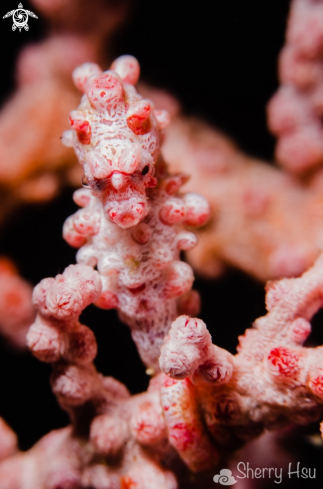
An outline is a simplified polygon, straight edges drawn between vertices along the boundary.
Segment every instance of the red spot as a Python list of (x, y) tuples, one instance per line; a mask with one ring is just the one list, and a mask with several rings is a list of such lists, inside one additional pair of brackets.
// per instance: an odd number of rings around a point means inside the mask
[(150, 131), (150, 120), (141, 118), (136, 115), (130, 116), (132, 117), (127, 118), (127, 124), (130, 129), (137, 135), (143, 135)]
[(195, 439), (194, 433), (188, 429), (187, 425), (183, 423), (178, 423), (171, 427), (170, 439), (171, 437), (172, 441), (178, 450), (186, 450), (190, 444), (191, 445), (194, 441), (194, 437)]
[(121, 489), (132, 489), (136, 487), (137, 487), (137, 483), (133, 481), (130, 477), (126, 476), (121, 478)]
[(106, 290), (107, 291), (104, 291), (99, 299), (95, 304), (98, 307), (104, 309), (110, 309), (117, 308), (118, 306), (118, 297), (110, 291)]
[(86, 145), (90, 144), (91, 138), (91, 127), (89, 121), (85, 120), (81, 118), (74, 117), (70, 115), (70, 121), (71, 127), (75, 130), (76, 130), (79, 141), (83, 144)]
[(143, 101), (138, 102), (128, 109), (130, 112), (127, 118), (127, 124), (130, 129), (137, 135), (142, 135), (147, 133), (150, 129), (150, 118), (149, 120), (151, 110), (150, 105), (147, 101), (141, 100)]
[(164, 387), (170, 387), (176, 384), (177, 384), (178, 381), (174, 379), (167, 377), (165, 377), (163, 384)]

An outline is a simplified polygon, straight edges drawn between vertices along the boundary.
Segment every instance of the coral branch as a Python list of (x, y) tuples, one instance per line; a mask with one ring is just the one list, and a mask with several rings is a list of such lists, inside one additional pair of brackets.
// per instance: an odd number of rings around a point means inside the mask
[(4, 421), (1, 417), (0, 419), (0, 462), (14, 455), (17, 451), (17, 439), (16, 435)]
[(26, 348), (26, 336), (29, 326), (34, 321), (35, 313), (31, 301), (32, 291), (32, 287), (24, 280), (20, 277), (13, 263), (8, 258), (0, 257), (0, 331), (13, 345), (19, 348)]
[(322, 86), (323, 24), (322, 20), (323, 8), (323, 1), (309, 0), (293, 0), (291, 8), (286, 37), (286, 44), (281, 53), (279, 63), (279, 72), (282, 86), (271, 100), (268, 106), (269, 126), (272, 132), (279, 137), (276, 152), (278, 161), (290, 171), (301, 175), (323, 163), (323, 133), (322, 122), (323, 108), (321, 100)]
[(197, 231), (199, 245), (187, 254), (190, 263), (197, 272), (206, 277), (217, 277), (223, 270), (223, 265), (228, 264), (244, 271), (262, 281), (284, 277), (299, 276), (315, 261), (321, 249), (322, 239), (322, 189), (321, 178), (319, 174), (306, 186), (281, 171), (261, 161), (248, 157), (239, 151), (230, 140), (214, 129), (198, 120), (177, 117), (172, 122), (166, 133), (162, 151), (173, 172), (185, 171), (191, 175), (191, 180), (184, 187), (187, 192), (199, 191), (210, 203), (211, 211), (211, 218), (209, 223)]
[(96, 344), (92, 333), (77, 320), (83, 308), (100, 296), (101, 282), (99, 273), (84, 265), (71, 266), (55, 279), (45, 279), (35, 288), (34, 301), (39, 310), (39, 315), (28, 335), (28, 343), (36, 357), (53, 363), (52, 387), (61, 404), (70, 414), (73, 427), (48, 434), (28, 453), (9, 456), (15, 449), (15, 438), (4, 424), (0, 428), (9, 440), (3, 450), (5, 459), (0, 465), (0, 480), (6, 480), (5, 489), (27, 489), (26, 484), (46, 484), (50, 487), (91, 487), (98, 489), (105, 487), (119, 488), (135, 486), (139, 488), (176, 489), (178, 484), (169, 468), (180, 468), (175, 462), (177, 453), (193, 473), (213, 468), (247, 441), (256, 437), (266, 428), (270, 430), (281, 428), (292, 422), (302, 424), (318, 419), (323, 410), (322, 363), (323, 347), (307, 348), (301, 346), (311, 331), (309, 320), (323, 304), (323, 254), (311, 269), (296, 279), (285, 279), (268, 285), (266, 300), (268, 314), (256, 320), (252, 329), (248, 329), (240, 339), (238, 354), (234, 356), (212, 344), (210, 336), (201, 320), (183, 316), (174, 321), (161, 351), (160, 363), (163, 373), (153, 378), (146, 393), (131, 397), (124, 386), (113, 379), (98, 374), (92, 362), (96, 352)]
[(317, 420), (322, 413), (323, 395), (323, 371), (321, 367), (323, 356), (323, 347), (311, 348), (301, 347), (311, 331), (310, 319), (323, 304), (323, 256), (319, 257), (313, 268), (296, 279), (285, 279), (268, 285), (266, 300), (268, 314), (256, 320), (252, 329), (248, 329), (240, 339), (238, 354), (233, 356), (211, 344), (210, 337), (202, 320), (182, 316), (174, 322), (162, 348), (160, 360), (161, 370), (174, 380), (165, 377), (161, 393), (162, 404), (171, 442), (192, 470), (200, 466), (201, 456), (194, 446), (205, 447), (205, 455), (202, 460), (207, 467), (210, 435), (214, 446), (222, 455), (234, 449), (247, 440), (259, 435), (266, 428), (271, 430), (280, 428), (292, 422), (302, 424)]
[[(198, 241), (190, 228), (206, 225), (210, 212), (206, 199), (192, 192), (182, 195), (179, 190), (188, 180), (183, 173), (171, 175), (159, 153), (161, 133), (170, 121), (167, 112), (156, 109), (151, 101), (140, 96), (134, 88), (141, 70), (135, 58), (124, 55), (113, 63), (110, 70), (103, 72), (96, 63), (87, 63), (74, 70), (74, 84), (84, 93), (79, 108), (70, 113), (71, 130), (64, 132), (63, 141), (66, 146), (73, 146), (84, 171), (84, 188), (74, 193), (74, 200), (81, 208), (64, 224), (64, 238), (77, 249), (77, 262), (55, 278), (46, 278), (35, 288), (33, 298), (38, 314), (28, 333), (27, 342), (32, 353), (40, 360), (52, 364), (51, 384), (60, 404), (70, 415), (71, 427), (48, 434), (28, 453), (16, 453), (16, 437), (0, 419), (0, 477), (5, 489), (27, 489), (38, 486), (50, 489), (152, 489), (175, 489), (179, 486), (174, 473), (182, 471), (178, 456), (192, 472), (206, 471), (230, 457), (235, 450), (267, 429), (274, 430), (291, 422), (303, 424), (318, 419), (323, 410), (323, 347), (307, 348), (302, 346), (310, 333), (312, 316), (323, 304), (323, 256), (301, 277), (268, 284), (266, 301), (268, 313), (241, 337), (237, 356), (214, 345), (203, 321), (185, 314), (197, 314), (199, 296), (192, 290), (193, 276), (190, 266), (180, 260), (180, 250), (191, 251)], [(318, 190), (311, 196), (307, 189), (282, 173), (241, 156), (224, 138), (198, 124), (177, 119), (166, 141), (165, 154), (169, 153), (174, 164), (182, 164), (185, 155), (187, 168), (192, 165), (205, 194), (211, 196), (217, 237), (208, 242), (207, 226), (201, 240), (208, 252), (199, 266), (206, 271), (209, 257), (216, 253), (226, 262), (239, 265), (260, 278), (300, 274), (316, 257), (322, 239), (319, 227), (321, 200)], [(92, 302), (105, 309), (116, 308), (121, 319), (129, 325), (141, 356), (153, 376), (147, 392), (133, 397), (118, 381), (98, 373), (93, 362), (97, 352), (96, 340), (91, 330), (79, 322), (81, 312)], [(212, 173), (217, 175), (216, 184), (205, 182)], [(300, 221), (308, 231), (305, 236), (299, 231)], [(261, 260), (255, 266), (254, 245)], [(304, 208), (296, 223), (295, 210)], [(314, 164), (300, 161), (297, 168)], [(308, 158), (320, 151), (312, 147)], [(240, 231), (248, 227), (249, 238)], [(251, 249), (251, 254), (241, 253), (241, 249)]]
[[(92, 331), (79, 323), (78, 316), (87, 305), (97, 300), (101, 293), (101, 282), (99, 274), (90, 267), (83, 265), (70, 265), (62, 275), (44, 280), (34, 289), (33, 300), (38, 309), (38, 315), (28, 334), (28, 345), (35, 356), (43, 361), (53, 363), (52, 387), (62, 407), (68, 411), (72, 420), (72, 427), (53, 432), (42, 439), (31, 451), (7, 459), (0, 467), (0, 480), (5, 482), (5, 489), (26, 489), (28, 484), (64, 489), (84, 487), (119, 489), (129, 487), (165, 489), (177, 489), (176, 479), (170, 471), (163, 468), (161, 462), (166, 455), (170, 455), (165, 424), (159, 399), (158, 381), (154, 378), (147, 393), (131, 397), (125, 387), (114, 379), (98, 374), (92, 362), (96, 354), (96, 342)], [(6, 426), (0, 423), (0, 429), (4, 434), (0, 448), (6, 458), (13, 453), (15, 441)], [(146, 447), (154, 447), (153, 453), (147, 452)]]

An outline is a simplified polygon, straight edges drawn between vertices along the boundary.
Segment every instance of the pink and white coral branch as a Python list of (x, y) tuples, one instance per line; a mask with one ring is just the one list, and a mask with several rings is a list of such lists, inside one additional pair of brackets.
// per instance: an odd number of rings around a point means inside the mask
[(209, 202), (211, 210), (211, 217), (208, 223), (197, 231), (199, 245), (187, 253), (188, 260), (195, 271), (205, 277), (214, 278), (222, 272), (225, 264), (241, 270), (264, 282), (270, 279), (298, 276), (314, 263), (322, 248), (323, 239), (322, 204), (322, 177), (319, 173), (306, 185), (280, 170), (260, 160), (246, 156), (225, 136), (199, 120), (191, 118), (177, 117), (171, 123), (165, 134), (162, 150), (172, 172), (186, 171), (192, 178), (185, 184), (184, 191), (201, 193)]
[[(0, 480), (6, 480), (5, 489), (26, 489), (34, 486), (65, 489), (86, 487), (120, 489), (136, 487), (144, 489), (177, 489), (177, 483), (172, 473), (162, 467), (161, 461), (169, 451), (166, 427), (159, 399), (158, 383), (154, 378), (147, 393), (131, 397), (124, 386), (110, 377), (104, 377), (97, 372), (92, 362), (96, 355), (97, 347), (93, 333), (85, 326), (80, 324), (78, 318), (83, 309), (101, 295), (101, 282), (99, 274), (90, 267), (83, 265), (70, 265), (62, 275), (44, 280), (34, 289), (33, 301), (38, 310), (38, 315), (28, 334), (28, 345), (35, 356), (41, 360), (53, 364), (52, 387), (62, 407), (70, 413), (73, 427), (52, 432), (41, 440), (31, 451), (7, 459), (0, 467)], [(11, 438), (7, 435), (8, 441), (3, 449), (7, 458), (13, 444)], [(153, 453), (147, 452), (147, 447), (154, 447)], [(0, 423), (0, 428), (6, 435), (7, 431)]]
[(4, 257), (0, 257), (0, 328), (1, 334), (5, 336), (11, 344), (19, 348), (26, 348), (26, 336), (29, 327), (35, 316), (35, 312), (31, 302), (32, 292), (32, 286), (19, 276), (17, 270), (12, 261)]
[[(302, 346), (311, 331), (310, 318), (323, 304), (323, 256), (299, 279), (286, 279), (268, 285), (266, 304), (269, 312), (241, 337), (237, 356), (213, 345), (204, 322), (186, 315), (177, 317), (179, 311), (193, 314), (200, 301), (191, 288), (193, 277), (191, 267), (180, 260), (180, 251), (192, 249), (198, 240), (188, 228), (205, 224), (209, 215), (209, 206), (203, 198), (194, 193), (183, 195), (178, 191), (188, 178), (182, 174), (170, 175), (164, 162), (159, 156), (160, 132), (168, 122), (167, 113), (155, 111), (152, 102), (139, 96), (133, 86), (139, 75), (139, 65), (133, 57), (122, 57), (115, 61), (110, 70), (102, 73), (97, 65), (87, 63), (74, 72), (74, 82), (84, 93), (81, 104), (70, 116), (71, 131), (64, 134), (65, 144), (74, 145), (90, 188), (78, 190), (73, 197), (81, 209), (64, 224), (64, 238), (77, 249), (77, 265), (72, 265), (55, 278), (44, 279), (34, 290), (33, 301), (39, 313), (28, 333), (28, 346), (38, 359), (53, 364), (52, 387), (61, 405), (70, 415), (72, 426), (47, 435), (29, 452), (9, 456), (15, 449), (15, 438), (5, 425), (0, 427), (9, 440), (2, 449), (4, 461), (0, 465), (0, 478), (6, 481), (5, 489), (27, 489), (38, 486), (50, 489), (92, 488), (97, 489), (176, 489), (178, 485), (174, 472), (179, 456), (192, 472), (205, 471), (220, 463), (245, 442), (256, 437), (265, 429), (277, 429), (291, 422), (304, 423), (318, 419), (323, 409), (323, 347), (306, 348)], [(95, 338), (91, 330), (79, 322), (79, 315), (92, 302), (105, 309), (116, 308), (124, 321), (130, 326), (141, 357), (155, 374), (146, 393), (131, 397), (126, 388), (117, 381), (98, 373), (93, 363), (97, 350)], [(266, 207), (266, 200), (259, 194), (246, 196), (246, 208), (253, 215)]]
[(291, 172), (301, 175), (323, 163), (323, 133), (322, 122), (323, 108), (322, 104), (323, 62), (323, 24), (322, 20), (323, 4), (322, 0), (293, 0), (291, 7), (286, 37), (286, 44), (281, 53), (279, 63), (279, 73), (282, 85), (270, 102), (268, 106), (269, 126), (272, 132), (278, 136), (276, 155), (279, 162)]
[(200, 472), (215, 466), (246, 442), (258, 436), (264, 429), (275, 430), (292, 422), (301, 424), (318, 419), (322, 413), (323, 394), (322, 347), (306, 348), (302, 346), (311, 331), (310, 319), (322, 305), (323, 275), (323, 255), (313, 267), (297, 279), (286, 279), (269, 284), (266, 299), (268, 314), (254, 322), (254, 326), (241, 337), (237, 355), (233, 355), (212, 344), (209, 333), (201, 320), (183, 315), (174, 321), (161, 351), (160, 364), (164, 373), (153, 378), (146, 393), (131, 397), (124, 386), (113, 379), (98, 374), (92, 362), (96, 352), (96, 344), (93, 334), (77, 320), (83, 308), (100, 296), (101, 284), (99, 273), (84, 265), (71, 266), (55, 279), (45, 279), (35, 288), (34, 301), (40, 313), (28, 335), (28, 342), (34, 354), (39, 358), (53, 363), (52, 386), (63, 408), (69, 411), (73, 427), (54, 432), (44, 438), (28, 453), (9, 456), (15, 449), (15, 437), (9, 432), (9, 449), (5, 447), (5, 460), (0, 465), (0, 475), (6, 482), (5, 489), (26, 489), (37, 482), (55, 488), (83, 487), (129, 489), (137, 484), (138, 488), (177, 489), (176, 479), (169, 469), (176, 466), (176, 451), (191, 471)]
[[(208, 457), (210, 443), (222, 454), (234, 449), (247, 440), (259, 435), (265, 428), (270, 430), (277, 429), (292, 422), (304, 424), (318, 419), (322, 412), (323, 396), (323, 347), (307, 348), (302, 346), (311, 331), (310, 319), (323, 304), (323, 256), (320, 256), (313, 267), (297, 279), (286, 279), (268, 284), (266, 300), (268, 314), (256, 320), (252, 329), (247, 329), (244, 335), (239, 338), (238, 354), (234, 356), (211, 344), (210, 337), (202, 320), (182, 316), (174, 322), (162, 348), (160, 360), (161, 370), (167, 374), (162, 384), (161, 397), (170, 440), (186, 463), (195, 470), (208, 461), (211, 467), (213, 462)], [(204, 458), (193, 448), (196, 444), (204, 453)]]

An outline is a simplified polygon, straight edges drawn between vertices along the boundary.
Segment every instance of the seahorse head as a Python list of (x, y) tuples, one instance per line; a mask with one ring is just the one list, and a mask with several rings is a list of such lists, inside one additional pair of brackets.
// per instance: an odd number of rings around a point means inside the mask
[(157, 182), (154, 176), (154, 166), (159, 155), (160, 139), (160, 130), (167, 125), (169, 119), (166, 111), (154, 111), (152, 102), (144, 99), (137, 92), (134, 86), (139, 78), (140, 67), (137, 60), (131, 56), (123, 56), (114, 61), (110, 70), (103, 72), (95, 63), (86, 63), (76, 69), (73, 74), (74, 83), (84, 94), (78, 109), (70, 112), (70, 122), (72, 130), (64, 135), (65, 144), (73, 146), (79, 161), (83, 167), (85, 178), (93, 194), (99, 197), (102, 201), (106, 217), (124, 229), (138, 224), (147, 214), (149, 209), (145, 188), (155, 186)]

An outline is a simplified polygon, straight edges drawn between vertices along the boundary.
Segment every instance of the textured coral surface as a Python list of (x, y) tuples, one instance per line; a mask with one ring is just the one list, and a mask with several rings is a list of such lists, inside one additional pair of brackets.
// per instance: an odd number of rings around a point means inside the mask
[(223, 263), (243, 270), (262, 281), (284, 277), (300, 275), (312, 264), (322, 248), (322, 221), (323, 209), (321, 175), (317, 175), (306, 185), (287, 174), (259, 160), (246, 156), (235, 147), (230, 140), (214, 129), (198, 120), (178, 117), (174, 120), (166, 134), (162, 151), (173, 172), (185, 171), (192, 176), (184, 188), (189, 191), (198, 191), (209, 201), (211, 208), (211, 221), (198, 232), (199, 246), (188, 253), (188, 258), (194, 269), (202, 275), (210, 278), (218, 276), (223, 270)]
[(31, 322), (33, 321), (35, 314), (31, 301), (32, 289), (30, 285), (20, 277), (13, 263), (8, 259), (0, 256), (0, 329), (2, 334), (14, 345), (19, 348), (24, 348), (26, 343), (26, 335)]
[[(181, 251), (188, 251), (193, 266), (208, 278), (220, 274), (224, 264), (236, 266), (261, 280), (301, 275), (314, 261), (322, 247), (321, 226), (322, 204), (320, 171), (300, 181), (241, 154), (224, 136), (198, 121), (177, 117), (165, 130), (164, 156), (176, 174), (171, 176), (163, 160), (157, 157), (161, 135), (170, 118), (157, 107), (178, 111), (177, 104), (159, 91), (144, 99), (132, 88), (140, 72), (133, 57), (118, 59), (104, 74), (95, 64), (84, 65), (75, 72), (74, 82), (85, 94), (77, 111), (71, 113), (72, 132), (64, 133), (63, 140), (68, 145), (74, 144), (84, 171), (83, 186), (73, 197), (81, 209), (65, 221), (64, 238), (78, 250), (77, 263), (55, 278), (44, 280), (36, 287), (33, 298), (39, 313), (28, 333), (28, 345), (36, 358), (52, 365), (51, 385), (58, 401), (70, 416), (72, 426), (51, 432), (26, 453), (18, 452), (16, 435), (0, 417), (0, 487), (6, 489), (127, 489), (211, 487), (215, 466), (232, 466), (244, 452), (235, 450), (265, 431), (243, 454), (250, 462), (281, 464), (280, 453), (272, 462), (266, 451), (273, 451), (277, 435), (289, 437), (282, 428), (290, 423), (304, 424), (321, 419), (323, 394), (322, 347), (306, 348), (302, 346), (311, 331), (311, 318), (322, 305), (322, 257), (302, 277), (267, 284), (267, 307), (269, 312), (241, 337), (237, 356), (214, 345), (203, 321), (194, 318), (199, 308), (199, 295), (191, 289), (193, 277), (191, 268), (179, 259)], [(44, 44), (43, 64), (40, 47), (24, 51), (20, 70), (23, 98), (7, 118), (13, 125), (2, 127), (5, 135), (12, 137), (19, 109), (26, 120), (33, 109), (33, 100), (38, 100), (37, 122), (26, 131), (25, 144), (33, 147), (32, 157), (12, 150), (20, 141), (17, 133), (9, 155), (14, 164), (3, 180), (25, 201), (50, 199), (57, 191), (62, 174), (74, 182), (76, 173), (63, 170), (70, 149), (58, 149), (51, 127), (67, 127), (63, 119), (70, 93), (70, 107), (75, 106), (77, 97), (68, 79), (70, 69), (85, 58), (94, 59), (100, 51), (99, 45), (109, 14), (97, 19), (97, 4), (80, 3), (83, 19), (73, 15), (73, 2), (33, 1), (51, 19), (54, 36)], [(321, 164), (319, 91), (320, 41), (320, 2), (294, 2), (281, 67), (283, 87), (270, 106), (272, 128), (280, 137), (276, 155), (289, 171), (302, 175)], [(120, 318), (129, 325), (140, 354), (153, 378), (147, 392), (132, 397), (120, 382), (98, 373), (93, 363), (98, 349), (92, 331), (80, 323), (79, 315), (91, 302), (104, 309), (117, 308)], [(21, 346), (34, 315), (30, 305), (30, 288), (7, 261), (0, 263), (1, 327), (10, 340)], [(79, 46), (80, 60), (71, 52), (71, 63), (63, 67), (59, 53), (65, 42), (67, 47)], [(211, 201), (212, 221), (199, 232), (200, 248), (190, 227), (204, 225), (210, 211), (204, 199), (195, 194), (196, 189)], [(44, 86), (55, 78), (51, 91), (23, 90), (39, 76)], [(56, 101), (58, 113), (51, 111), (50, 124), (45, 116), (49, 105), (40, 106), (45, 101)], [(98, 28), (96, 42), (90, 28), (95, 17)], [(43, 171), (43, 154), (51, 166)], [(254, 487), (254, 480), (235, 487)], [(68, 39), (61, 35), (65, 28), (71, 35)], [(181, 194), (181, 185), (193, 193)], [(115, 346), (125, 358), (123, 345)], [(194, 175), (189, 183), (183, 172)], [(27, 176), (27, 182), (20, 186), (21, 176)], [(31, 139), (37, 128), (39, 139)]]
[(167, 434), (159, 398), (158, 382), (153, 379), (147, 393), (131, 397), (125, 386), (112, 378), (99, 375), (92, 362), (98, 349), (92, 330), (79, 323), (79, 315), (88, 304), (98, 299), (102, 289), (100, 275), (90, 267), (83, 265), (70, 265), (63, 274), (53, 278), (44, 279), (34, 290), (33, 301), (38, 310), (38, 315), (28, 334), (27, 343), (34, 355), (41, 360), (54, 364), (51, 382), (53, 390), (63, 408), (68, 411), (72, 421), (72, 427), (55, 431), (44, 437), (31, 451), (11, 456), (16, 450), (15, 437), (7, 426), (0, 419), (0, 457), (5, 459), (0, 468), (1, 489), (28, 489), (32, 487), (57, 489), (84, 488), (92, 487), (96, 489), (110, 488), (117, 489), (135, 487), (145, 488), (176, 489), (177, 485), (174, 475), (163, 467), (172, 454), (167, 445)]
[(266, 428), (270, 430), (280, 429), (288, 423), (304, 424), (318, 419), (322, 412), (323, 393), (322, 346), (307, 349), (302, 346), (311, 331), (310, 319), (322, 305), (322, 284), (323, 258), (321, 255), (313, 267), (297, 279), (286, 279), (268, 284), (266, 297), (267, 315), (256, 320), (252, 329), (247, 329), (244, 335), (239, 338), (238, 354), (234, 356), (212, 344), (210, 336), (203, 321), (182, 315), (174, 322), (162, 348), (160, 360), (161, 370), (174, 379), (164, 378), (161, 391), (161, 399), (171, 442), (192, 470), (198, 470), (213, 463), (216, 458), (210, 446), (210, 435), (216, 450), (222, 456), (245, 441), (257, 436)]
[(279, 137), (276, 149), (276, 155), (279, 162), (293, 173), (303, 174), (323, 163), (323, 132), (321, 119), (323, 114), (322, 98), (323, 66), (323, 24), (322, 20), (323, 10), (323, 3), (319, 0), (293, 0), (291, 7), (286, 36), (286, 44), (281, 53), (279, 63), (279, 71), (281, 86), (268, 105), (269, 125), (272, 132)]
[(302, 345), (311, 331), (309, 320), (322, 305), (322, 274), (323, 260), (322, 255), (313, 267), (300, 278), (283, 280), (269, 284), (266, 299), (268, 314), (255, 322), (240, 339), (239, 353), (234, 356), (213, 344), (204, 323), (199, 319), (181, 316), (173, 323), (161, 351), (160, 364), (163, 372), (152, 379), (147, 393), (131, 396), (123, 385), (111, 378), (100, 375), (92, 363), (96, 353), (96, 341), (91, 330), (79, 322), (79, 315), (84, 308), (100, 296), (102, 287), (99, 273), (87, 265), (72, 265), (55, 278), (44, 279), (35, 289), (33, 299), (39, 313), (28, 334), (27, 343), (36, 357), (53, 365), (51, 385), (62, 407), (69, 412), (73, 426), (47, 435), (29, 452), (12, 455), (16, 450), (16, 439), (8, 427), (1, 421), (1, 453), (4, 460), (0, 465), (0, 477), (5, 489), (28, 489), (33, 486), (56, 488), (84, 487), (123, 489), (132, 485), (139, 488), (177, 488), (176, 474), (180, 480), (183, 472), (177, 460), (178, 455), (191, 471), (199, 473), (218, 465), (244, 443), (258, 436), (264, 429), (277, 430), (291, 423), (302, 424), (317, 420), (321, 416), (323, 397), (322, 347), (304, 349)]

